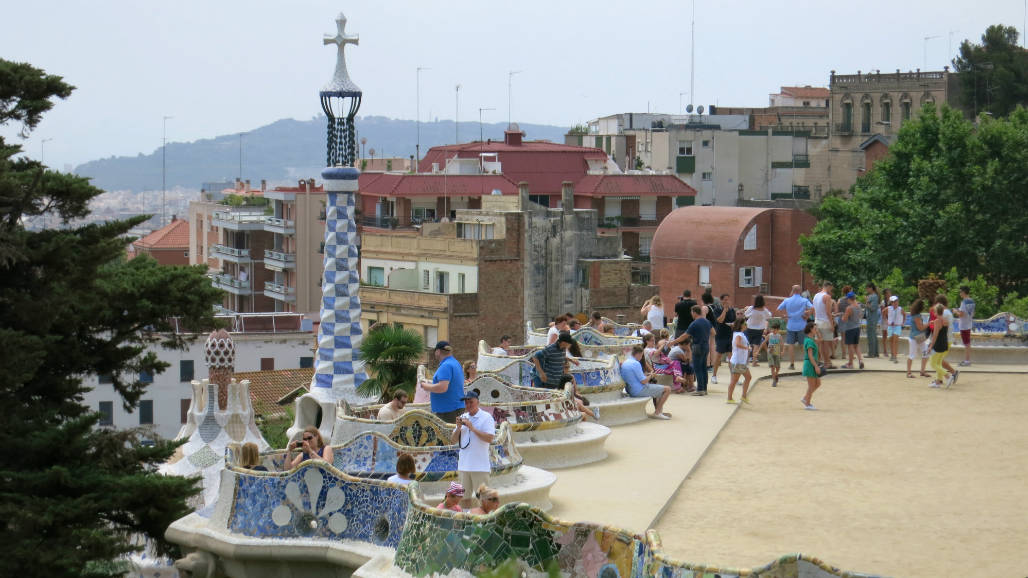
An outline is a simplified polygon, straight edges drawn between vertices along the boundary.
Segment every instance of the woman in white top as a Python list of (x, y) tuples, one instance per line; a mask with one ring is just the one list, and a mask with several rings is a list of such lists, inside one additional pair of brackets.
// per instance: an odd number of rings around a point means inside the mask
[(729, 362), (731, 373), (731, 379), (727, 394), (727, 403), (732, 404), (737, 403), (733, 398), (734, 390), (740, 376), (745, 376), (741, 400), (749, 404), (748, 394), (751, 378), (748, 362), (750, 354), (750, 344), (743, 329), (746, 325), (746, 319), (739, 316), (733, 324), (732, 353)]
[(658, 295), (654, 295), (644, 303), (639, 312), (646, 315), (646, 319), (651, 322), (653, 332), (665, 328), (664, 317), (664, 310), (662, 306), (662, 301)]
[(751, 347), (751, 362), (753, 366), (759, 366), (757, 352), (762, 344), (764, 334), (768, 326), (768, 321), (773, 315), (771, 311), (766, 307), (764, 296), (759, 294), (754, 297), (754, 301), (753, 305), (746, 308), (743, 315), (746, 320), (746, 337)]

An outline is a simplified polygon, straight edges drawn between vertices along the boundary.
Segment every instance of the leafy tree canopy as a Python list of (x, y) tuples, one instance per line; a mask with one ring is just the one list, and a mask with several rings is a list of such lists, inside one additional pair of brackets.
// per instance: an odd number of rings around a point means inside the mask
[[(125, 408), (132, 411), (145, 390), (139, 373), (158, 373), (167, 367), (150, 349), (155, 344), (181, 348), (184, 338), (171, 332), (170, 317), (177, 316), (185, 326), (199, 329), (214, 326), (212, 305), (220, 298), (198, 267), (162, 267), (148, 257), (124, 260), (127, 231), (148, 217), (144, 216), (125, 221), (75, 226), (74, 221), (88, 214), (88, 201), (102, 192), (83, 178), (48, 171), (40, 163), (21, 157), (21, 146), (0, 139), (0, 444), (0, 538), (6, 553), (0, 560), (0, 576), (106, 576), (123, 574), (119, 558), (133, 550), (131, 538), (145, 535), (164, 547), (163, 534), (169, 523), (189, 512), (185, 500), (196, 492), (194, 480), (158, 475), (154, 469), (174, 452), (176, 443), (159, 440), (152, 446), (140, 444), (141, 431), (113, 431), (97, 428), (98, 414), (82, 404), (87, 375), (110, 375)], [(29, 134), (56, 99), (68, 97), (74, 87), (29, 65), (0, 60), (0, 124), (19, 123), (22, 136)], [(34, 232), (24, 229), (22, 218), (47, 212), (59, 216), (67, 228)]]
[(423, 357), (425, 349), (424, 339), (420, 334), (397, 325), (390, 324), (374, 327), (363, 339), (360, 346), (361, 355), (369, 376), (357, 389), (358, 394), (369, 396), (378, 396), (385, 402), (397, 388), (405, 389), (412, 398), (415, 388), (417, 364)]
[(1007, 116), (1019, 105), (1028, 107), (1028, 51), (1018, 45), (1018, 30), (1013, 26), (993, 25), (988, 28), (982, 36), (982, 44), (974, 44), (967, 40), (961, 43), (958, 56), (953, 60), (954, 69), (960, 73), (961, 99), (963, 106), (976, 116), (982, 112), (988, 112), (996, 116)]
[(810, 235), (800, 239), (804, 251), (800, 263), (817, 277), (860, 286), (868, 280), (885, 279), (895, 267), (901, 270), (907, 285), (929, 274), (944, 275), (954, 267), (968, 280), (980, 276), (999, 289), (1000, 295), (1028, 290), (1028, 195), (1023, 194), (1028, 188), (1028, 110), (1018, 106), (1007, 119), (984, 119), (978, 127), (963, 118), (959, 112), (944, 106), (939, 114), (929, 103), (918, 118), (904, 123), (888, 155), (854, 185), (851, 198), (828, 197), (818, 210), (820, 220)]

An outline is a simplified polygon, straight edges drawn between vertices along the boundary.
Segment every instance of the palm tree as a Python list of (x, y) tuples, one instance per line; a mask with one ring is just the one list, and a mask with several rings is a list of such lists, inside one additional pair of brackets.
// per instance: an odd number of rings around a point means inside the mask
[(413, 398), (415, 388), (417, 363), (421, 360), (425, 349), (423, 337), (414, 331), (394, 324), (381, 326), (371, 330), (361, 342), (360, 352), (369, 376), (357, 389), (358, 393), (367, 397), (378, 396), (385, 402), (397, 388), (405, 390)]

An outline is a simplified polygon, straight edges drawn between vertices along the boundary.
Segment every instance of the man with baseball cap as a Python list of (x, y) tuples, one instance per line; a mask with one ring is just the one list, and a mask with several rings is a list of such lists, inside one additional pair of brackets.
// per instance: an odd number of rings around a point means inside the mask
[[(454, 430), (450, 440), (459, 447), (457, 470), (459, 483), (466, 488), (477, 488), (482, 484), (488, 484), (490, 471), (489, 447), (495, 435), (495, 421), (490, 413), (479, 409), (479, 391), (472, 390), (467, 392), (462, 399), (468, 409), (457, 418), (457, 426)], [(466, 509), (474, 506), (472, 497), (461, 500), (461, 506)]]
[(533, 386), (552, 389), (557, 389), (563, 387), (562, 379), (566, 357), (566, 352), (574, 341), (569, 332), (563, 331), (558, 333), (557, 339), (552, 343), (534, 353), (531, 358), (533, 364), (532, 373)]
[(433, 377), (432, 383), (422, 383), (422, 388), (430, 393), (431, 411), (447, 423), (454, 423), (457, 417), (464, 409), (465, 405), (462, 399), (464, 392), (464, 373), (460, 363), (452, 356), (452, 346), (446, 341), (439, 341), (434, 347), (434, 357), (440, 363)]

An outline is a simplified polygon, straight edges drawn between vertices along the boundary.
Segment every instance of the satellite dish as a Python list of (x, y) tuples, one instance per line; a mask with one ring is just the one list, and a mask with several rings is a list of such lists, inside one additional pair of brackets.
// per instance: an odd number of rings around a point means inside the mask
[(692, 104), (688, 104), (686, 108), (687, 113), (692, 113), (693, 111), (693, 106)]
[(703, 114), (704, 110), (704, 109), (703, 105), (699, 105), (697, 108), (697, 113), (701, 115)]

